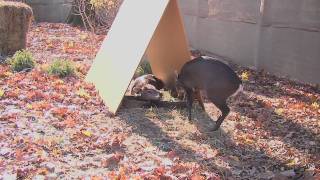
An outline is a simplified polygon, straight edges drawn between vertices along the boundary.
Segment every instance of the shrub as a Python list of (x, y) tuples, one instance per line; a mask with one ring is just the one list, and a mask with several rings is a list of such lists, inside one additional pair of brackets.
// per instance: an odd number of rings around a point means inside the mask
[(57, 59), (48, 67), (48, 70), (47, 70), (50, 75), (56, 75), (62, 78), (67, 76), (74, 75), (75, 73), (75, 66), (72, 62), (67, 60)]
[(25, 70), (30, 70), (34, 68), (35, 66), (35, 62), (31, 53), (26, 50), (21, 50), (23, 51), (17, 51), (12, 58), (9, 59), (9, 63), (13, 71), (19, 72)]

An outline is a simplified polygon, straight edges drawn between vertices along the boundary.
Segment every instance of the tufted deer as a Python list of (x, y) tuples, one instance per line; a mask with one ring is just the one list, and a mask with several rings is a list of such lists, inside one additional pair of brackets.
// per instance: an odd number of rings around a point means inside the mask
[(202, 56), (203, 57), (198, 57), (186, 63), (182, 68), (178, 77), (178, 86), (182, 86), (186, 93), (187, 97), (188, 118), (191, 120), (191, 112), (193, 101), (195, 97), (198, 99), (201, 106), (204, 109), (203, 103), (201, 98), (200, 91), (204, 93), (211, 102), (220, 110), (222, 114), (218, 118), (215, 126), (213, 129), (214, 131), (218, 130), (224, 119), (229, 114), (230, 110), (226, 102), (229, 97), (236, 94), (242, 89), (242, 83), (240, 79), (237, 75), (228, 65), (210, 57)]
[(134, 80), (130, 87), (130, 93), (135, 96), (142, 100), (158, 101), (160, 100), (162, 95), (160, 91), (158, 91), (164, 87), (164, 83), (159, 79), (155, 76), (151, 74), (147, 74), (139, 77)]

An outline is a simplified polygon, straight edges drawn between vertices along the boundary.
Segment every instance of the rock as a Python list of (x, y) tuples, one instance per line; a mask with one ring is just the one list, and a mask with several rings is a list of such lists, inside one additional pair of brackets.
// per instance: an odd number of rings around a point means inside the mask
[(31, 18), (33, 14), (31, 7), (24, 3), (5, 1), (0, 1), (0, 55), (9, 55), (14, 54), (17, 50), (25, 49), (26, 45), (26, 39), (29, 28), (31, 22)]

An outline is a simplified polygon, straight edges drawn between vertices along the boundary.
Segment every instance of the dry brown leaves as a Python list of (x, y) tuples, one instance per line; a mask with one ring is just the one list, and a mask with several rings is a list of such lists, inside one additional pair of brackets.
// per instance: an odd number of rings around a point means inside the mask
[[(319, 174), (320, 134), (320, 101), (319, 88), (309, 85), (296, 83), (291, 81), (248, 69), (238, 68), (238, 72), (245, 82), (245, 92), (231, 101), (232, 112), (217, 133), (208, 131), (218, 114), (214, 106), (206, 102), (207, 115), (196, 108), (195, 122), (188, 122), (184, 110), (164, 108), (146, 109), (128, 104), (120, 110), (119, 116), (111, 118), (92, 84), (87, 84), (83, 80), (105, 36), (96, 35), (68, 25), (42, 23), (33, 26), (28, 37), (28, 48), (34, 55), (39, 66), (30, 72), (12, 73), (7, 65), (0, 65), (0, 175), (5, 178), (62, 178), (121, 179), (189, 179), (193, 180), (242, 178), (255, 179), (268, 179), (280, 176), (309, 177)], [(43, 67), (56, 58), (67, 58), (77, 63), (78, 76), (61, 79), (49, 75), (43, 71)]]

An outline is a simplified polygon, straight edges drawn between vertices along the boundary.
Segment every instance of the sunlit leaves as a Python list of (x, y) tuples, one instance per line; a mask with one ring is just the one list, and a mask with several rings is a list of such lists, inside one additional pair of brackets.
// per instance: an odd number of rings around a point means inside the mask
[(0, 99), (4, 96), (4, 92), (5, 93), (3, 89), (0, 88)]
[(294, 166), (298, 164), (299, 163), (299, 159), (298, 158), (294, 158), (290, 160), (289, 159), (289, 163), (288, 161), (286, 165), (289, 166)]
[(282, 116), (284, 112), (284, 109), (282, 108), (277, 108), (277, 110), (276, 108), (274, 112), (279, 116)]
[(75, 43), (71, 41), (66, 41), (68, 42), (64, 42), (63, 47), (63, 51), (66, 53), (72, 53), (76, 51), (75, 47)]
[(320, 107), (319, 103), (315, 102), (314, 101), (311, 105), (311, 107), (315, 109), (319, 109)]
[(80, 132), (87, 137), (91, 137), (92, 136), (92, 132), (91, 132), (87, 130), (84, 130)]
[(107, 8), (111, 8), (116, 4), (114, 3), (118, 0), (90, 0), (90, 2), (93, 6), (97, 8), (101, 8), (106, 6)]
[(13, 75), (13, 73), (9, 71), (7, 71), (1, 72), (0, 70), (0, 78), (7, 78)]
[(75, 93), (80, 97), (82, 98), (89, 99), (90, 97), (90, 96), (85, 89), (81, 88)]
[(248, 81), (249, 79), (250, 73), (248, 71), (244, 71), (241, 75), (242, 82), (243, 81)]
[(33, 106), (32, 105), (28, 103), (27, 105), (26, 103), (26, 108), (29, 109), (33, 109)]
[(80, 37), (80, 39), (84, 41), (87, 40), (88, 36), (87, 34), (82, 34)]

